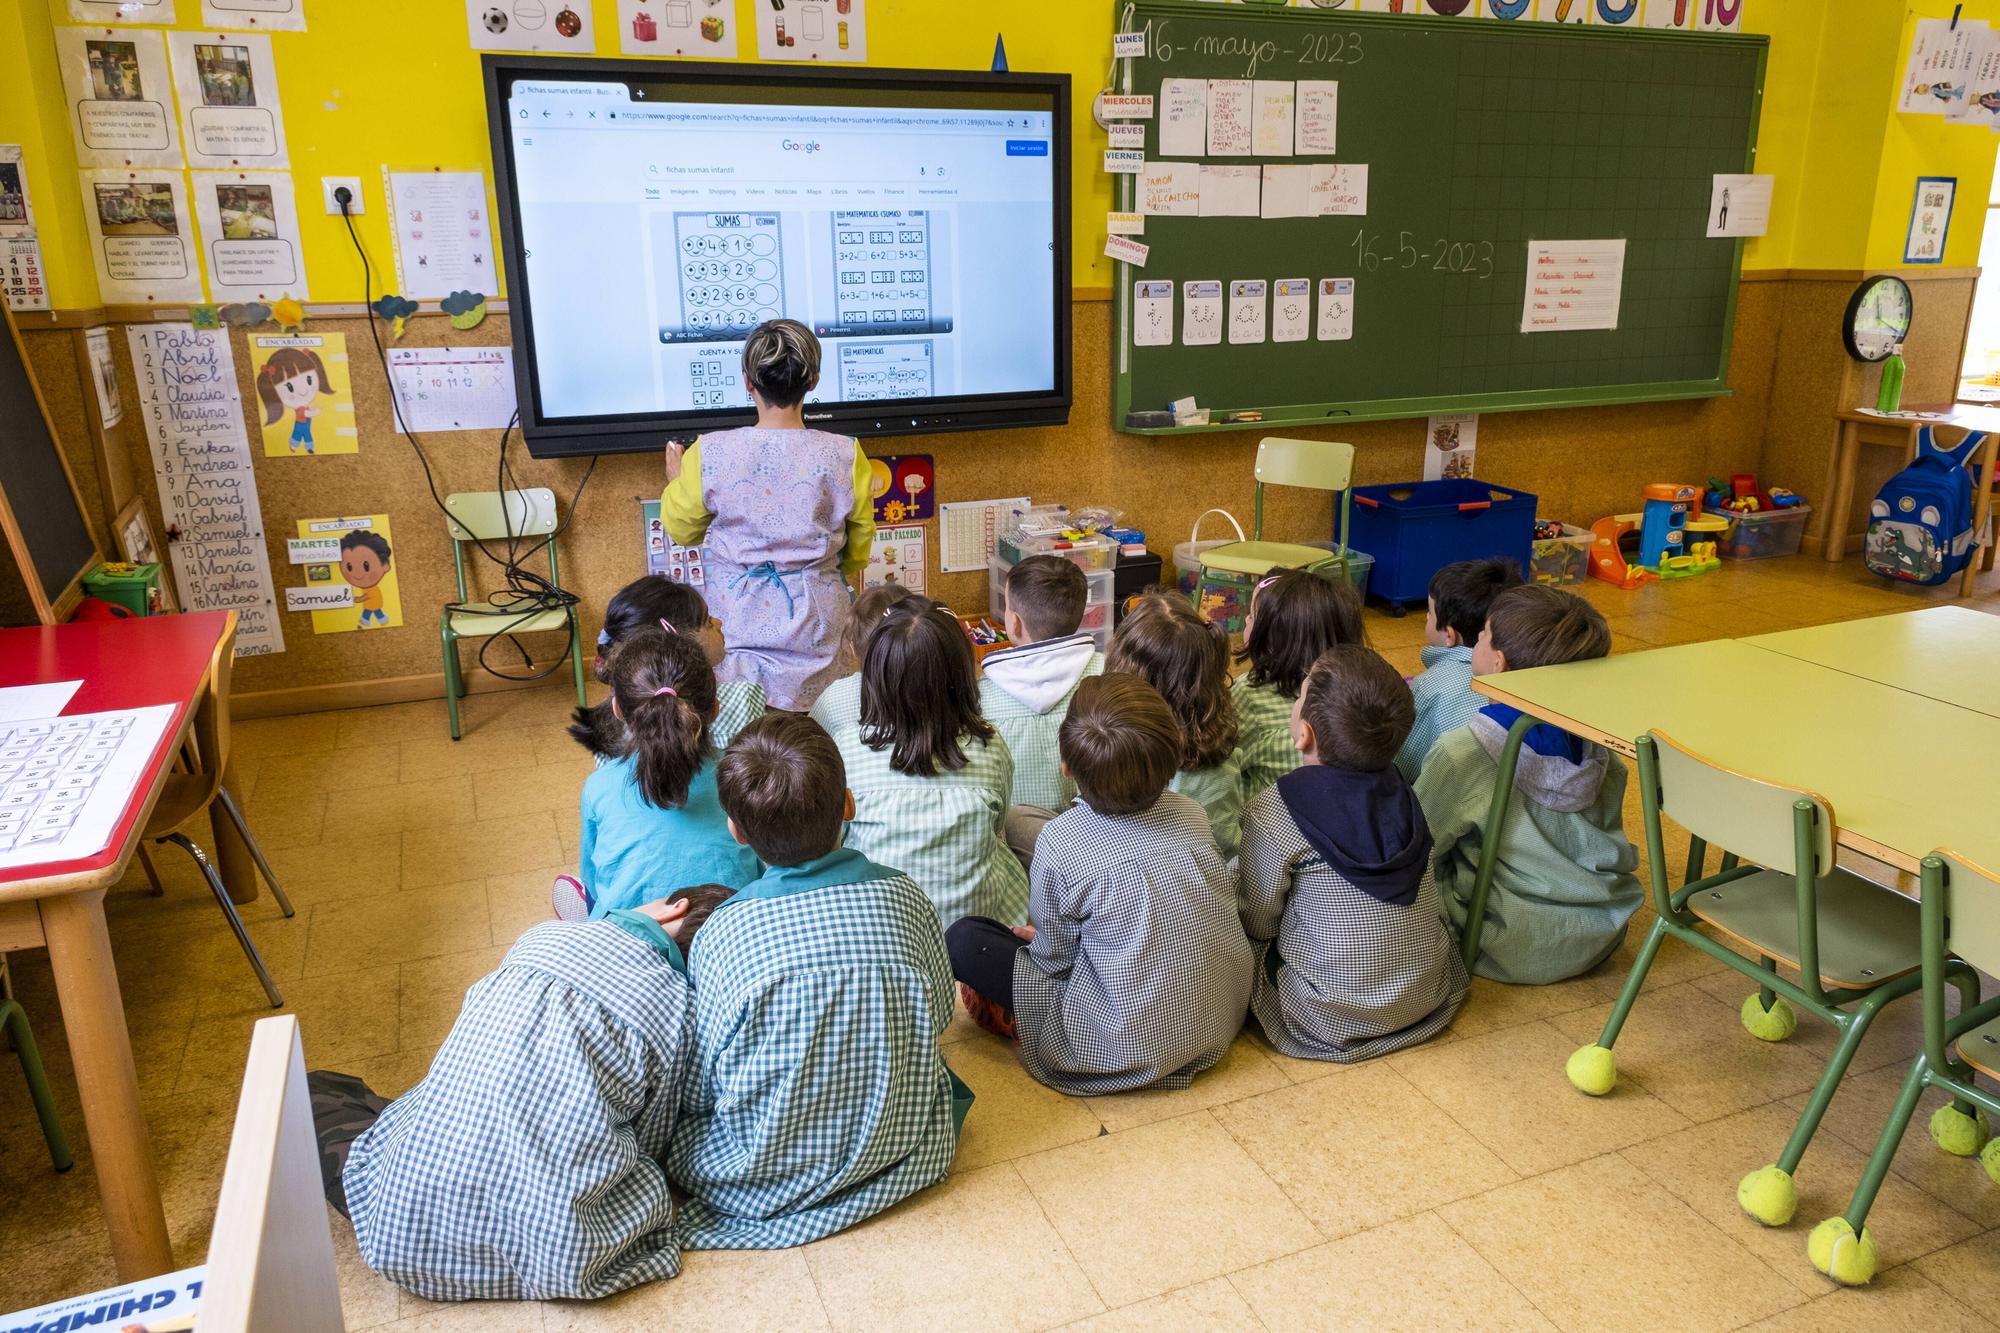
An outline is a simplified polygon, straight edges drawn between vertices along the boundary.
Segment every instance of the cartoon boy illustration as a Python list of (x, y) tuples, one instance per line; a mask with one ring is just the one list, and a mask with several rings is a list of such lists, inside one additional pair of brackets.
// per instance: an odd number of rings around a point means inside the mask
[(278, 422), (288, 408), (292, 411), (294, 423), (289, 440), (290, 452), (297, 453), (302, 444), (308, 456), (315, 453), (311, 421), (324, 410), (315, 403), (316, 396), (332, 393), (323, 363), (318, 353), (309, 349), (287, 347), (276, 350), (257, 376), (257, 391), (266, 413), (265, 426)]
[(380, 584), (390, 570), (392, 553), (389, 541), (371, 530), (357, 528), (340, 539), (341, 566), (344, 578), (354, 591), (354, 604), (361, 610), (357, 628), (369, 628), (372, 620), (376, 626), (386, 627), (389, 622), (383, 605), (384, 597)]

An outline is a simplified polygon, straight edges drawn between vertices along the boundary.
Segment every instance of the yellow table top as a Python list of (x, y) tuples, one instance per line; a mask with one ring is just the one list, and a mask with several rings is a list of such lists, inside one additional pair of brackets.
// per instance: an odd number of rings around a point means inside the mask
[(1992, 771), (2000, 758), (2000, 719), (1738, 640), (1722, 640), (1476, 678), (1474, 690), (1631, 756), (1637, 736), (1652, 728), (1724, 766), (1819, 793), (1834, 810), (1841, 845), (1914, 874), (1923, 855), (1946, 846), (1983, 865), (2000, 864), (2000, 826), (1988, 793)]
[(1741, 642), (1991, 716), (2000, 718), (2000, 618), (1961, 605), (1946, 606), (1754, 636)]

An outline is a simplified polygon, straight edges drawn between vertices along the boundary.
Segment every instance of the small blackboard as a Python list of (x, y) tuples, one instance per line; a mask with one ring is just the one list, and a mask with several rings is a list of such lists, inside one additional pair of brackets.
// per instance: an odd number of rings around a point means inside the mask
[(7, 316), (7, 336), (0, 339), (0, 524), (28, 592), (43, 623), (56, 623), (68, 616), (80, 594), (81, 580), (102, 558), (86, 519), (69, 468), (27, 362), (20, 335)]

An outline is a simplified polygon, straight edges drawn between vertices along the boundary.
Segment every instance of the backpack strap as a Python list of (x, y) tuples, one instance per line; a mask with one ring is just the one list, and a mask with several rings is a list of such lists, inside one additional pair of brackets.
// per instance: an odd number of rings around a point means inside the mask
[(1963, 466), (1983, 440), (1985, 432), (1977, 430), (1968, 430), (1957, 444), (1947, 447), (1939, 446), (1934, 437), (1932, 426), (1926, 425), (1919, 428), (1917, 457), (1937, 457), (1954, 466)]

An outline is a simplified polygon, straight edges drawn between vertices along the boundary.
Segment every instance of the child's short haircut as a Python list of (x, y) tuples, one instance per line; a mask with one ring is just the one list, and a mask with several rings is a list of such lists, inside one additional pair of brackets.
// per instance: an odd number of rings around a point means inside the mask
[(677, 940), (684, 956), (696, 933), (716, 908), (733, 896), (736, 890), (719, 884), (706, 884), (677, 890), (664, 900), (669, 904), (679, 901), (688, 901), (690, 910), (681, 920)]
[(1511, 587), (1495, 597), (1489, 610), (1487, 623), (1493, 649), (1504, 655), (1509, 671), (1604, 657), (1611, 649), (1611, 633), (1601, 612), (1578, 595), (1549, 585), (1531, 584)]
[(1521, 584), (1521, 572), (1517, 561), (1498, 558), (1461, 561), (1446, 565), (1433, 574), (1427, 593), (1435, 605), (1435, 622), (1440, 629), (1449, 628), (1456, 631), (1462, 645), (1469, 648), (1474, 644), (1486, 623), (1489, 610), (1495, 597), (1504, 590)]
[(1077, 687), (1058, 735), (1059, 752), (1085, 803), (1100, 815), (1115, 816), (1142, 812), (1156, 803), (1179, 768), (1180, 727), (1170, 707), (1154, 688), (1136, 675), (1115, 673), (1085, 678)]
[(1228, 686), (1227, 669), (1229, 652), (1226, 631), (1196, 615), (1185, 597), (1162, 591), (1143, 594), (1114, 634), (1106, 663), (1106, 671), (1135, 673), (1156, 689), (1173, 710), (1182, 732), (1179, 768), (1193, 773), (1220, 764), (1234, 752), (1238, 739), (1238, 723)]
[(738, 735), (718, 763), (717, 781), (720, 804), (747, 844), (768, 866), (796, 866), (825, 856), (840, 845), (845, 807), (845, 767), (836, 744), (821, 726), (803, 714), (772, 711), (755, 720)]
[(822, 352), (817, 338), (804, 324), (792, 319), (773, 319), (757, 326), (747, 337), (741, 357), (742, 371), (751, 385), (770, 407), (785, 408), (799, 404), (819, 380)]
[(882, 583), (865, 588), (854, 600), (845, 636), (845, 645), (857, 670), (864, 654), (868, 637), (890, 608), (917, 595), (901, 583)]
[(1076, 634), (1086, 606), (1088, 590), (1083, 570), (1071, 561), (1056, 555), (1029, 556), (1012, 567), (1005, 582), (1006, 609), (1020, 617), (1036, 641)]
[(1343, 575), (1330, 580), (1297, 568), (1274, 571), (1258, 585), (1253, 598), (1251, 624), (1236, 661), (1250, 664), (1248, 683), (1252, 686), (1271, 686), (1286, 698), (1296, 698), (1307, 672), (1322, 652), (1337, 644), (1366, 644), (1361, 598)]
[(1399, 673), (1377, 653), (1363, 646), (1342, 644), (1329, 649), (1314, 662), (1304, 682), (1300, 717), (1314, 732), (1316, 755), (1328, 767), (1369, 772), (1388, 770), (1415, 723), (1415, 707), (1411, 689)]
[(901, 774), (922, 777), (963, 769), (969, 761), (963, 742), (965, 737), (988, 743), (996, 733), (980, 711), (975, 657), (966, 631), (949, 608), (915, 595), (891, 607), (867, 638), (861, 673), (860, 741), (875, 751), (890, 748), (890, 768)]
[(340, 537), (339, 548), (343, 555), (350, 550), (365, 548), (371, 552), (379, 564), (387, 565), (391, 558), (391, 548), (389, 542), (379, 534), (367, 529), (355, 529)]

